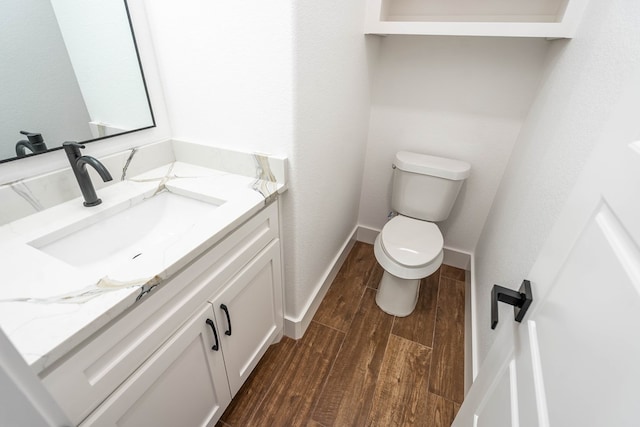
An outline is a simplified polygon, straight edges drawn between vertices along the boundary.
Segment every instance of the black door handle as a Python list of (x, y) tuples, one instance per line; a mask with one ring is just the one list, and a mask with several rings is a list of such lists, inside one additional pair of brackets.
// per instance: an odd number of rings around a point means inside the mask
[(211, 319), (207, 319), (206, 322), (206, 324), (210, 326), (213, 332), (214, 337), (215, 339), (215, 343), (212, 347), (211, 349), (215, 351), (218, 351), (219, 349), (219, 343), (217, 334), (214, 323)]
[(225, 313), (226, 315), (228, 327), (228, 330), (225, 331), (225, 335), (231, 336), (232, 334), (232, 330), (230, 316), (228, 308), (225, 304), (221, 304), (220, 307)]
[(515, 321), (521, 322), (533, 300), (531, 285), (529, 280), (523, 280), (518, 292), (498, 285), (493, 286), (491, 294), (491, 330), (496, 328), (498, 321), (498, 302), (504, 302), (514, 306)]

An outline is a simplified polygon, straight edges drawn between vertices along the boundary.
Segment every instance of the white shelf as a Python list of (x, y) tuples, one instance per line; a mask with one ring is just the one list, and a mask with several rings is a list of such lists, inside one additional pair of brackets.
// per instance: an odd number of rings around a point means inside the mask
[(367, 15), (365, 23), (365, 34), (389, 35), (393, 34), (418, 35), (489, 36), (511, 37), (571, 38), (574, 34), (588, 0), (540, 0), (536, 1), (524, 0), (368, 0)]

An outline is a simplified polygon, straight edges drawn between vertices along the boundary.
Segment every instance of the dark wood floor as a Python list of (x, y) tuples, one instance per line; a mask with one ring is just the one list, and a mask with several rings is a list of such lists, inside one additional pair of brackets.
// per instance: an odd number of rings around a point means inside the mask
[(280, 343), (272, 346), (222, 416), (219, 427), (270, 426), (297, 426), (314, 427), (347, 426), (450, 426), (463, 400), (464, 364), (464, 271), (443, 265), (439, 271), (422, 281), (418, 306), (410, 316), (400, 319), (382, 312), (375, 303), (376, 290), (382, 271), (375, 261), (372, 245), (357, 242), (334, 281), (303, 338), (297, 341), (284, 337)]

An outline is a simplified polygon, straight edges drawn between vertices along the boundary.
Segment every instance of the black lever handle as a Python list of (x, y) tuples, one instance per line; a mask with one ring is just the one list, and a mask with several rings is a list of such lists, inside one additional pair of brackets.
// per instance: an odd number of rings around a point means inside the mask
[(230, 316), (228, 308), (225, 304), (221, 304), (220, 307), (225, 313), (226, 315), (228, 326), (228, 330), (225, 331), (225, 335), (231, 336), (232, 334), (232, 330)]
[(514, 306), (515, 321), (521, 322), (533, 300), (531, 285), (529, 280), (523, 280), (523, 281), (518, 292), (498, 285), (493, 286), (491, 294), (491, 329), (495, 329), (498, 322), (498, 301), (503, 302)]
[(206, 322), (206, 324), (210, 326), (213, 332), (214, 337), (215, 339), (215, 343), (212, 347), (211, 349), (215, 351), (218, 351), (219, 349), (219, 343), (217, 334), (214, 323), (211, 319), (207, 319)]

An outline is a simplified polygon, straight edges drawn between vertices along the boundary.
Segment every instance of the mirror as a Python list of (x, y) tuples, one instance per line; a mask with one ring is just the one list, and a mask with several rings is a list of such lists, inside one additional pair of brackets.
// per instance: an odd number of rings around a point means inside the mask
[(60, 148), (64, 141), (88, 142), (155, 126), (154, 119), (138, 54), (126, 0), (0, 0), (0, 49), (3, 64), (0, 68), (0, 163)]

